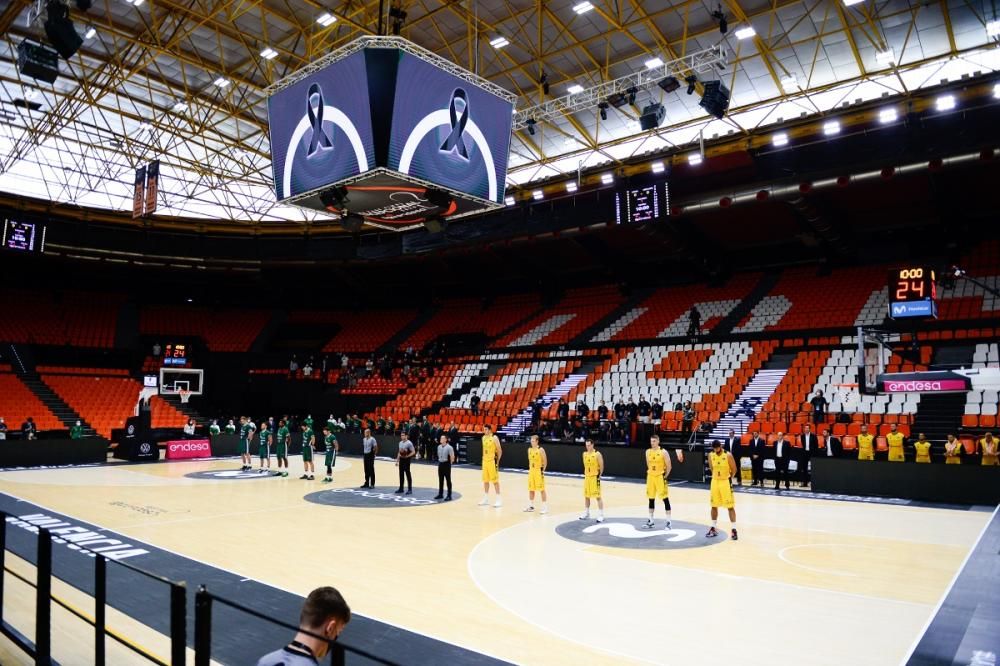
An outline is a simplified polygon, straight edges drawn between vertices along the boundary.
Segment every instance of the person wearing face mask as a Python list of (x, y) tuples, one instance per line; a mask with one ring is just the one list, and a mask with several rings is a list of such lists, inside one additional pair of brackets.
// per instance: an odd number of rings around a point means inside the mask
[(80, 420), (77, 420), (74, 425), (70, 429), (69, 433), (71, 439), (75, 440), (82, 439), (84, 435), (84, 429)]
[(300, 613), (299, 631), (291, 642), (282, 648), (263, 656), (256, 662), (257, 666), (313, 666), (319, 664), (329, 652), (331, 642), (335, 641), (351, 619), (351, 610), (339, 591), (332, 587), (321, 587), (312, 591), (307, 598)]

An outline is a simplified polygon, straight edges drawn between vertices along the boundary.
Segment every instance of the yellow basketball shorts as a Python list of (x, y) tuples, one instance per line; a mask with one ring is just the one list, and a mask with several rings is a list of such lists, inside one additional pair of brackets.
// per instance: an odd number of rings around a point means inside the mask
[(732, 490), (731, 483), (728, 479), (713, 479), (710, 486), (711, 504), (711, 508), (724, 508), (731, 509), (735, 507), (734, 495)]
[(545, 491), (545, 479), (543, 473), (539, 468), (534, 470), (529, 470), (528, 479), (528, 491)]
[(668, 485), (662, 474), (647, 474), (647, 478), (646, 491), (648, 499), (664, 499), (669, 497), (669, 490)]
[(484, 461), (482, 467), (482, 480), (486, 483), (498, 483), (498, 472), (497, 467), (494, 461)]
[(584, 496), (588, 499), (601, 499), (601, 489), (600, 478), (596, 476), (586, 476), (584, 483)]

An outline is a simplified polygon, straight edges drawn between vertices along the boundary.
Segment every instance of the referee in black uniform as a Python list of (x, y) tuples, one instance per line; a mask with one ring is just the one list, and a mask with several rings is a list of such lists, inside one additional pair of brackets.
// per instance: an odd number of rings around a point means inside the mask
[(378, 441), (372, 436), (370, 428), (364, 431), (363, 448), (363, 460), (365, 477), (365, 481), (361, 488), (375, 488), (375, 459), (378, 452)]
[[(449, 442), (448, 436), (442, 434), (439, 438), (439, 445), (437, 449), (439, 492), (434, 498), (438, 500), (443, 499), (449, 502), (452, 498), (452, 488), (451, 467), (455, 460), (455, 453), (454, 449)], [(447, 482), (447, 496), (444, 496), (444, 486)]]

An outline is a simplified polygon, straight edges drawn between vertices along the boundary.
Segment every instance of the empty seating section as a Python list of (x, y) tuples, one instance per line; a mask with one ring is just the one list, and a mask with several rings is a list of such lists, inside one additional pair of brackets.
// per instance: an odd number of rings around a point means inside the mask
[(6, 424), (11, 431), (18, 430), (27, 417), (32, 417), (39, 431), (65, 429), (65, 425), (53, 414), (29, 388), (23, 384), (17, 376), (8, 372), (0, 372), (0, 417), (4, 418)]
[(538, 294), (522, 294), (498, 298), (485, 307), (477, 299), (452, 299), (441, 302), (437, 312), (411, 335), (401, 346), (404, 350), (408, 346), (420, 349), (442, 335), (469, 333), (481, 333), (491, 339), (497, 337), (520, 321), (536, 312), (542, 306)]
[(41, 374), (83, 375), (86, 376), (108, 376), (129, 377), (130, 373), (127, 369), (113, 368), (90, 368), (78, 367), (56, 366), (40, 365), (36, 367), (36, 371)]
[(1000, 350), (998, 350), (998, 343), (981, 343), (976, 345), (973, 358), (973, 369), (984, 368), (1000, 368)]
[(341, 393), (347, 395), (354, 394), (358, 395), (363, 394), (377, 395), (384, 394), (394, 394), (407, 388), (411, 382), (415, 382), (427, 375), (427, 371), (422, 368), (411, 373), (409, 378), (403, 376), (402, 368), (393, 368), (391, 379), (385, 379), (378, 373), (358, 379), (353, 387), (342, 389)]
[[(485, 423), (499, 429), (518, 413), (580, 366), (580, 360), (547, 360), (540, 361), (510, 363), (491, 375), (488, 380), (451, 401), (449, 406), (440, 410), (438, 416), (445, 421), (455, 421), (462, 432), (479, 432)], [(472, 390), (481, 400), (477, 415), (471, 415)]]
[[(966, 403), (962, 420), (963, 427), (970, 429), (987, 429), (996, 428), (998, 424), (998, 404), (1000, 397), (997, 390), (973, 387), (966, 395)], [(976, 345), (973, 357), (973, 368), (1000, 368), (1000, 351), (997, 343), (981, 343)]]
[(562, 300), (551, 308), (545, 308), (544, 312), (521, 325), (496, 343), (497, 348), (538, 345), (565, 344), (606, 316), (621, 303), (622, 297), (618, 289), (612, 286), (584, 289), (569, 289)]
[[(46, 374), (41, 377), (66, 403), (94, 428), (99, 435), (110, 439), (112, 429), (124, 427), (126, 419), (132, 415), (142, 387), (140, 383), (130, 378)], [(157, 396), (151, 398), (152, 416), (152, 428), (181, 428), (187, 421), (187, 417)]]
[[(770, 397), (764, 404), (754, 421), (748, 425), (748, 432), (759, 431), (765, 434), (772, 435), (778, 432), (796, 434), (801, 433), (804, 425), (811, 422), (812, 415), (805, 403), (811, 396), (811, 391), (816, 384), (830, 358), (830, 350), (800, 352), (793, 361), (784, 377)], [(823, 390), (830, 400), (829, 391)], [(843, 382), (851, 381), (844, 377)]]
[(768, 296), (775, 297), (781, 296), (791, 304), (783, 312), (776, 306), (769, 320), (760, 322), (758, 330), (784, 330), (845, 327), (853, 326), (858, 323), (873, 324), (879, 323), (887, 316), (886, 301), (872, 295), (880, 290), (885, 293), (888, 271), (888, 267), (857, 268), (837, 270), (827, 275), (817, 275), (815, 266), (786, 269)]
[(689, 311), (695, 305), (701, 314), (701, 331), (710, 331), (721, 318), (729, 314), (750, 291), (759, 279), (758, 274), (746, 274), (733, 278), (726, 286), (714, 288), (699, 285), (659, 289), (604, 330), (595, 335), (592, 341), (597, 342), (645, 339), (683, 335), (687, 333), (689, 324)]
[(324, 321), (319, 323), (335, 323), (341, 327), (324, 346), (323, 351), (353, 354), (370, 354), (387, 342), (397, 333), (411, 322), (416, 315), (416, 311), (409, 309), (399, 309), (395, 310), (377, 310), (361, 313), (341, 311), (337, 312), (316, 313), (324, 315)]
[[(193, 337), (202, 339), (210, 351), (221, 352), (247, 352), (270, 318), (270, 312), (263, 310), (241, 309), (218, 309), (194, 306), (185, 307), (175, 306), (145, 306), (140, 312), (140, 334), (147, 335)], [(171, 342), (165, 339), (160, 342)]]
[(398, 395), (365, 416), (372, 418), (391, 418), (398, 423), (420, 414), (454, 390), (460, 388), (488, 366), (484, 363), (472, 364), (446, 364), (431, 377), (427, 377), (402, 394)]
[(0, 292), (0, 311), (17, 315), (0, 318), (0, 340), (7, 342), (102, 348), (111, 348), (114, 344), (118, 312), (125, 298), (111, 294), (93, 294), (78, 292), (64, 292), (57, 299), (52, 293), (3, 288)]

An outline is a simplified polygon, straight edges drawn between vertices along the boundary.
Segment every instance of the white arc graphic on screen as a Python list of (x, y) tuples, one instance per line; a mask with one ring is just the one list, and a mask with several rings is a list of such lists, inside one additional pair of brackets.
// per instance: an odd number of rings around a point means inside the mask
[[(421, 141), (429, 132), (442, 125), (452, 126), (451, 117), (449, 109), (440, 109), (425, 116), (414, 128), (405, 142), (401, 155), (398, 169), (401, 173), (409, 174), (410, 166), (416, 150)], [(488, 199), (496, 202), (498, 195), (497, 180), (493, 158), (488, 142), (474, 121), (470, 117), (463, 131), (471, 137), (483, 155), (488, 179)]]
[(667, 540), (673, 542), (684, 541), (695, 537), (695, 531), (687, 529), (682, 529), (638, 531), (633, 524), (626, 523), (607, 523), (590, 526), (582, 531), (587, 534), (592, 534), (602, 529), (606, 529), (611, 537), (627, 539), (643, 539), (671, 535)]
[[(354, 151), (360, 174), (369, 169), (363, 142), (355, 126), (348, 116), (334, 106), (323, 105), (323, 120), (331, 122), (342, 130), (349, 140)], [(304, 114), (295, 129), (291, 137), (287, 148), (282, 178), (282, 189), (279, 195), (279, 200), (291, 195), (291, 179), (295, 150), (306, 132), (312, 128), (308, 114)]]

